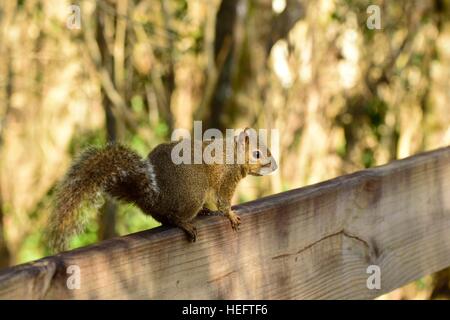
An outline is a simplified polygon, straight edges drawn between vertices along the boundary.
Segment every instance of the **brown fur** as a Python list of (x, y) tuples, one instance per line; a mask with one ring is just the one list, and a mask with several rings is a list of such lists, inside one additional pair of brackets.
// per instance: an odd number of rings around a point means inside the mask
[[(246, 160), (244, 164), (174, 164), (171, 158), (171, 150), (178, 142), (160, 144), (148, 155), (147, 159), (142, 159), (133, 151), (121, 145), (109, 145), (102, 149), (91, 148), (84, 152), (74, 163), (58, 188), (55, 209), (50, 218), (49, 230), (50, 244), (55, 250), (63, 250), (67, 248), (68, 239), (83, 230), (83, 213), (79, 205), (85, 200), (91, 201), (96, 194), (103, 191), (119, 199), (136, 204), (144, 213), (150, 215), (163, 224), (176, 226), (184, 230), (192, 241), (196, 240), (197, 232), (192, 220), (199, 214), (209, 214), (213, 212), (205, 207), (208, 200), (213, 200), (217, 210), (213, 215), (223, 215), (229, 219), (233, 228), (237, 230), (241, 220), (231, 209), (231, 200), (238, 182), (248, 174), (256, 174), (268, 159), (263, 159), (254, 165), (247, 162), (251, 151), (246, 152)], [(204, 149), (210, 142), (203, 142)], [(149, 162), (153, 168), (154, 176), (150, 169)], [(235, 149), (239, 142), (234, 142)]]

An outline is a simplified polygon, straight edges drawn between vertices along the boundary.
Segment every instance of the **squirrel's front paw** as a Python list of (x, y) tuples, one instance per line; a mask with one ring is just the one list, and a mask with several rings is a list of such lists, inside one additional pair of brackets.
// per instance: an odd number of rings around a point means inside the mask
[(241, 222), (241, 220), (240, 218), (235, 212), (231, 211), (228, 214), (228, 219), (230, 220), (233, 230), (237, 231), (239, 230), (239, 226)]

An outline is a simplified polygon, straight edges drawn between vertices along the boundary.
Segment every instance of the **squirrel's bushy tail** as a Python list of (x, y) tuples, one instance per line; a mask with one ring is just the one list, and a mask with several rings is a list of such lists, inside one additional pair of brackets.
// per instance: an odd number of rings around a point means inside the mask
[(82, 210), (82, 204), (87, 201), (91, 202), (104, 191), (117, 198), (132, 202), (136, 201), (145, 197), (152, 197), (157, 190), (156, 182), (152, 164), (131, 150), (119, 144), (111, 144), (103, 148), (90, 148), (83, 152), (74, 162), (64, 178), (57, 188), (55, 205), (50, 217), (47, 234), (50, 247), (55, 251), (61, 251), (67, 249), (68, 243), (71, 237), (83, 231), (87, 218), (87, 210)]

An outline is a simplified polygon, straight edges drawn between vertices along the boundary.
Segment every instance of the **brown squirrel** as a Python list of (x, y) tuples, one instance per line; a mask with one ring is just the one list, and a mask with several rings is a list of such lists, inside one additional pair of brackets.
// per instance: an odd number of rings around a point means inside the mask
[[(83, 152), (72, 165), (57, 189), (55, 207), (50, 216), (48, 233), (50, 245), (53, 250), (60, 251), (67, 249), (69, 239), (83, 230), (85, 219), (85, 211), (81, 210), (81, 204), (86, 201), (90, 201), (101, 192), (105, 192), (114, 198), (135, 204), (146, 214), (150, 215), (163, 224), (176, 226), (185, 231), (191, 241), (196, 241), (197, 231), (191, 221), (199, 214), (224, 216), (229, 219), (234, 230), (238, 229), (241, 220), (231, 209), (231, 200), (238, 182), (247, 175), (265, 175), (276, 170), (277, 165), (268, 148), (259, 141), (255, 147), (249, 141), (255, 130), (246, 129), (238, 135), (232, 138), (233, 160), (237, 160), (238, 151), (243, 149), (244, 161), (237, 161), (208, 164), (175, 164), (171, 157), (173, 149), (179, 142), (164, 143), (156, 146), (144, 160), (135, 152), (120, 144), (110, 144), (103, 148), (90, 148)], [(210, 144), (212, 140), (200, 142), (202, 151)], [(216, 212), (211, 209), (211, 201), (216, 207)], [(222, 139), (223, 145), (227, 143), (226, 139)]]

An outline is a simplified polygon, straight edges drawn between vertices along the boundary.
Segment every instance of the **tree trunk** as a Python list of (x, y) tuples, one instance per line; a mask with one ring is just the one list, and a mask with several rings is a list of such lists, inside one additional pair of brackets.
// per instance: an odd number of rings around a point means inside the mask
[[(115, 229), (117, 205), (114, 200), (108, 197), (105, 202), (104, 206), (100, 210), (98, 238), (100, 240), (108, 239), (116, 235)], [(106, 17), (97, 8), (97, 26), (96, 35), (98, 46), (99, 47), (102, 61), (101, 62), (109, 74), (112, 75), (113, 71), (113, 58), (109, 52), (107, 47), (107, 43), (104, 35), (105, 25), (104, 20)], [(109, 98), (102, 87), (101, 91), (103, 108), (105, 113), (105, 120), (107, 139), (107, 143), (115, 143), (117, 140), (117, 122), (114, 114), (112, 110), (113, 106), (113, 102)], [(116, 78), (111, 76), (112, 79)]]

